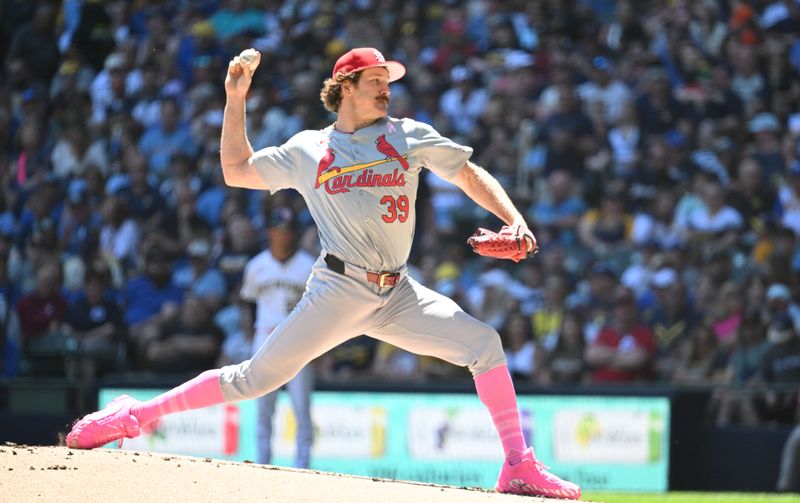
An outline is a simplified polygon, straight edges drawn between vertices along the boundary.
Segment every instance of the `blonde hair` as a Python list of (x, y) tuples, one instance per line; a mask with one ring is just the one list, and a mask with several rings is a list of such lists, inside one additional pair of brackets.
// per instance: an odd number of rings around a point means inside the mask
[(351, 82), (355, 85), (357, 85), (362, 72), (353, 73), (341, 73), (336, 75), (335, 78), (329, 78), (324, 81), (323, 86), (320, 92), (320, 98), (326, 110), (337, 114), (342, 100), (342, 84), (347, 81)]

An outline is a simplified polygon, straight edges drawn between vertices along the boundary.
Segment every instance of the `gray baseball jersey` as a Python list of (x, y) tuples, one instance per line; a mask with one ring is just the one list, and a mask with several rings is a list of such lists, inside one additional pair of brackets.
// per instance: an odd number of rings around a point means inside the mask
[(318, 227), (323, 250), (349, 263), (374, 271), (399, 270), (407, 261), (413, 238), (415, 223), (415, 204), (420, 168), (427, 167), (445, 179), (450, 179), (459, 172), (471, 155), (473, 149), (458, 144), (440, 135), (430, 126), (413, 120), (388, 118), (350, 134), (338, 132), (331, 126), (322, 130), (310, 130), (299, 133), (282, 146), (265, 148), (254, 154), (254, 166), (271, 191), (294, 187), (303, 196)]

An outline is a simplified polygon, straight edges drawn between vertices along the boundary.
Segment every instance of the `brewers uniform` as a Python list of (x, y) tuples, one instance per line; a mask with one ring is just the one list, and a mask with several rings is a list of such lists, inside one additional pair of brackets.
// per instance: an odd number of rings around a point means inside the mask
[(438, 134), (431, 126), (412, 120), (387, 117), (352, 133), (338, 132), (334, 127), (300, 132), (281, 146), (264, 148), (253, 155), (254, 167), (272, 192), (293, 187), (303, 196), (319, 230), (322, 252), (314, 266), (303, 296), (291, 313), (281, 321), (250, 360), (222, 368), (220, 380), (226, 401), (252, 399), (282, 386), (310, 361), (352, 337), (365, 334), (418, 354), (435, 356), (456, 365), (468, 367), (474, 376), (506, 363), (497, 331), (463, 312), (452, 300), (427, 288), (408, 276), (406, 265), (414, 233), (416, 196), (420, 170), (426, 167), (444, 179), (451, 179), (461, 170), (473, 151)]
[[(287, 260), (283, 262), (276, 259), (268, 249), (251, 259), (245, 267), (240, 295), (242, 299), (256, 304), (256, 317), (253, 344), (254, 352), (262, 345), (272, 331), (289, 313), (301, 298), (309, 275), (314, 264), (314, 257), (303, 250), (298, 250)], [(313, 365), (307, 365), (286, 385), (291, 401), (297, 424), (295, 467), (308, 468), (312, 441), (312, 425), (310, 415), (310, 395), (313, 388), (314, 376)], [(272, 421), (278, 392), (272, 392), (258, 399), (257, 454), (259, 463), (268, 464), (271, 460)]]

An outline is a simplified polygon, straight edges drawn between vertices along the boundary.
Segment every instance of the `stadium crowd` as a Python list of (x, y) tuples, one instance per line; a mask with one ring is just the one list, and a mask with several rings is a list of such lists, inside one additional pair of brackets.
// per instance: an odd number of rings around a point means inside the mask
[[(319, 254), (316, 232), (298, 194), (248, 191), (224, 186), (219, 165), (219, 142), (225, 96), (223, 82), (228, 60), (251, 45), (263, 54), (248, 101), (248, 134), (254, 149), (280, 144), (302, 129), (325, 127), (335, 119), (322, 108), (318, 91), (338, 56), (353, 46), (374, 46), (409, 68), (406, 77), (392, 86), (391, 115), (429, 122), (444, 135), (476, 149), (473, 160), (495, 174), (527, 216), (542, 250), (536, 257), (517, 264), (482, 259), (470, 251), (465, 239), (479, 226), (495, 228), (500, 224), (448, 183), (425, 170), (417, 203), (418, 228), (410, 262), (415, 276), (499, 330), (517, 383), (574, 385), (654, 382), (694, 385), (718, 384), (712, 414), (717, 422), (793, 421), (798, 393), (743, 393), (770, 383), (800, 384), (800, 3), (795, 0), (540, 0), (393, 1), (206, 0), (163, 2), (143, 0), (65, 0), (61, 2), (0, 0), (0, 322), (3, 327), (3, 375), (61, 372), (91, 380), (104, 373), (125, 371), (192, 372), (248, 357), (251, 322), (238, 295), (244, 264), (266, 246), (265, 215), (274, 208), (290, 206), (301, 214), (300, 246)], [(467, 380), (466, 371), (360, 337), (332, 351), (318, 362), (322, 379)]]

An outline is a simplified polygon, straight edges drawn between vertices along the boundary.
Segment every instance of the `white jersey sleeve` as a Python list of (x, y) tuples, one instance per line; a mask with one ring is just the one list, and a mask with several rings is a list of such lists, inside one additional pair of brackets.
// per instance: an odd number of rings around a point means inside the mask
[(259, 175), (272, 193), (285, 188), (293, 188), (297, 186), (296, 169), (301, 154), (302, 142), (305, 131), (290, 138), (284, 145), (267, 147), (256, 152), (253, 157), (253, 164)]
[(414, 149), (410, 150), (410, 164), (427, 168), (442, 178), (448, 180), (457, 175), (472, 155), (473, 148), (461, 145), (441, 135), (431, 126), (424, 123), (413, 121), (413, 126), (409, 135), (416, 140)]

